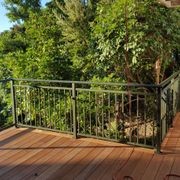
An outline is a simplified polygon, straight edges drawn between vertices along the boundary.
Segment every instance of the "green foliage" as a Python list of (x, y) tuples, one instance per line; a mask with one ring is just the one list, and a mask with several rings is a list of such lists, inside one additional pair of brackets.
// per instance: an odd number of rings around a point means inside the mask
[(1, 128), (1, 127), (5, 127), (10, 125), (14, 122), (12, 120), (11, 107), (11, 103), (10, 88), (10, 84), (5, 82), (0, 82), (0, 130)]
[(72, 60), (74, 72), (74, 79), (88, 79), (92, 76), (91, 72), (92, 72), (93, 63), (90, 61), (92, 48), (93, 45), (91, 39), (91, 30), (90, 23), (93, 22), (95, 15), (96, 5), (98, 1), (88, 1), (88, 5), (84, 5), (80, 0), (67, 0), (63, 2), (57, 2), (58, 10), (54, 11), (55, 14), (58, 19), (58, 23), (62, 31), (63, 37), (63, 39), (65, 43), (65, 47), (66, 53), (67, 51), (71, 60)]
[(20, 77), (27, 78), (31, 77), (32, 78), (57, 79), (71, 79), (71, 63), (64, 49), (64, 43), (61, 38), (62, 36), (56, 23), (55, 18), (51, 12), (52, 11), (43, 10), (39, 13), (30, 12), (30, 18), (22, 25), (17, 25), (10, 30), (1, 34), (0, 39), (0, 51), (2, 55), (0, 58), (0, 61), (6, 62), (0, 66), (3, 69), (2, 74), (6, 74), (8, 69), (8, 72), (10, 72), (9, 77), (11, 76), (19, 78)]
[(178, 21), (179, 13), (178, 9), (168, 9), (158, 4), (155, 0), (139, 1), (135, 3), (133, 0), (116, 0), (107, 5), (108, 4), (100, 3), (97, 12), (98, 14), (92, 27), (93, 27), (94, 36), (97, 43), (98, 54), (97, 58), (98, 66), (103, 66), (106, 70), (113, 71), (117, 75), (123, 76), (130, 81), (144, 83), (155, 83), (154, 65), (158, 58), (161, 60), (161, 80), (163, 79), (164, 71), (171, 60), (172, 53), (175, 48), (179, 48), (179, 25)]
[(31, 11), (35, 12), (40, 11), (41, 3), (40, 5), (40, 0), (4, 0), (4, 4), (6, 8), (8, 11), (7, 15), (11, 21), (16, 21), (20, 23), (20, 22), (28, 19), (29, 17), (29, 12)]
[[(62, 36), (61, 31), (56, 23), (56, 19), (50, 8), (45, 8), (38, 11), (34, 11), (29, 6), (28, 13), (28, 18), (22, 19), (21, 24), (14, 25), (11, 29), (0, 34), (0, 79), (10, 78), (11, 77), (18, 78), (59, 79), (72, 79), (72, 64), (68, 55), (64, 48), (64, 41), (62, 40)], [(4, 110), (6, 111), (6, 105), (3, 103)], [(11, 106), (11, 102), (7, 102), (9, 107)], [(32, 113), (32, 117), (34, 117), (36, 113)], [(16, 6), (16, 4), (13, 5)]]
[(30, 20), (25, 23), (26, 33), (27, 39), (29, 40), (29, 44), (30, 44), (25, 54), (26, 63), (28, 64), (26, 72), (26, 77), (32, 77), (36, 78), (38, 77), (48, 79), (46, 78), (53, 79), (70, 79), (71, 71), (71, 66), (70, 68), (71, 63), (63, 48), (64, 43), (61, 38), (61, 32), (58, 27), (56, 23), (55, 18), (52, 13), (46, 10), (45, 10), (40, 13), (34, 13), (30, 14)]
[(62, 79), (89, 80), (96, 77), (100, 79), (109, 78), (109, 81), (123, 81), (145, 83), (155, 83), (155, 62), (160, 58), (161, 64), (161, 80), (164, 80), (164, 73), (171, 61), (172, 57), (172, 53), (175, 49), (179, 49), (179, 9), (168, 9), (160, 5), (154, 0), (139, 1), (135, 3), (133, 0), (104, 0), (88, 1), (88, 3), (83, 3), (79, 0), (65, 0), (53, 1), (49, 3), (47, 8), (36, 10), (35, 5), (39, 1), (24, 1), (26, 2), (8, 0), (4, 3), (17, 7), (25, 5), (28, 9), (28, 18), (23, 21), (20, 25), (15, 25), (11, 30), (4, 32), (0, 35), (0, 61), (5, 62), (0, 69), (4, 69), (2, 74), (17, 77), (48, 78), (53, 79)]
[[(154, 83), (157, 75), (155, 71), (155, 64), (159, 59), (161, 68), (160, 71), (160, 81), (164, 80), (165, 72), (172, 61), (172, 52), (179, 49), (179, 42), (180, 38), (179, 9), (168, 9), (160, 5), (154, 0), (90, 0), (86, 1), (76, 0), (53, 0), (44, 8), (40, 8), (40, 0), (15, 0), (4, 0), (5, 5), (8, 10), (8, 16), (10, 20), (17, 23), (11, 29), (0, 34), (0, 79), (12, 77), (17, 78), (30, 78), (74, 80), (90, 80), (94, 82), (119, 82)], [(67, 131), (72, 130), (72, 104), (70, 96), (71, 95), (60, 93), (61, 97), (58, 102), (54, 103), (54, 98), (58, 93), (48, 96), (47, 92), (41, 92), (39, 96), (38, 91), (29, 89), (25, 92), (17, 91), (19, 106), (17, 108), (18, 116), (25, 112), (27, 124), (32, 125), (37, 119), (37, 115), (41, 121), (37, 125), (50, 128), (55, 127), (60, 130)], [(116, 136), (123, 139), (125, 135), (116, 127), (121, 128), (121, 123), (117, 124), (117, 120), (114, 116), (114, 112), (115, 100), (111, 100), (109, 108), (108, 100), (103, 99), (115, 99), (115, 97), (108, 97), (108, 92), (95, 95), (94, 91), (102, 90), (107, 90), (109, 86), (92, 85), (87, 87), (92, 91), (90, 95), (86, 92), (79, 92), (78, 97), (79, 105), (78, 103), (79, 113), (77, 116), (79, 124), (79, 132), (97, 134), (101, 136), (113, 138)], [(1, 106), (4, 107), (3, 117), (7, 117), (10, 102), (1, 99)], [(114, 87), (113, 91), (123, 91), (122, 87)], [(150, 97), (149, 103), (154, 105), (154, 98)], [(107, 118), (107, 111), (110, 111), (111, 118)], [(125, 103), (128, 104), (128, 95), (124, 99)], [(31, 99), (32, 95), (39, 98)], [(90, 129), (89, 122), (91, 120), (92, 126)], [(104, 127), (105, 134), (101, 133)], [(98, 109), (92, 109), (95, 105)], [(147, 112), (151, 115), (151, 109)], [(91, 112), (91, 119), (88, 113)], [(105, 123), (101, 123), (103, 118)]]
[(63, 131), (71, 132), (72, 130), (72, 104), (70, 94), (70, 92), (65, 90), (54, 89), (48, 88), (50, 89), (42, 88), (29, 87), (25, 88), (20, 87), (16, 89), (17, 109), (18, 123), (33, 126), (38, 126), (46, 128), (55, 129)]

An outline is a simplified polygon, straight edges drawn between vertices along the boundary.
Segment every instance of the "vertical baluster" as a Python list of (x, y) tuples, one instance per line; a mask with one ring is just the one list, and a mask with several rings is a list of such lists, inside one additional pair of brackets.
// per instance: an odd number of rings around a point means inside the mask
[(161, 126), (162, 128), (161, 123), (161, 105), (162, 91), (161, 87), (158, 87), (157, 90), (156, 94), (157, 108), (157, 119), (156, 117), (157, 121), (157, 132), (156, 137), (157, 141), (157, 145), (156, 150), (157, 148), (157, 153), (160, 153), (161, 151)]
[(52, 128), (51, 119), (51, 112), (50, 107), (51, 109), (50, 100), (50, 90), (48, 88), (48, 125), (50, 129)]
[(47, 119), (48, 121), (47, 117), (47, 113), (45, 112), (47, 112), (46, 99), (47, 92), (46, 91), (48, 90), (44, 89), (43, 92), (44, 97), (43, 100), (44, 100), (43, 104), (44, 108), (43, 107), (44, 111), (44, 123), (43, 123), (46, 128), (47, 126)]
[(17, 127), (18, 123), (17, 119), (16, 104), (17, 106), (16, 101), (16, 93), (14, 85), (14, 80), (11, 80), (11, 93), (12, 103), (12, 107), (13, 121), (16, 127)]
[[(73, 114), (72, 116), (73, 110), (73, 106), (72, 99), (70, 99), (70, 130), (72, 133), (73, 129)], [(69, 97), (72, 97), (72, 92), (73, 91), (69, 90)]]
[(91, 102), (92, 104), (91, 99), (91, 92), (89, 90), (89, 115), (90, 129), (90, 135), (92, 135), (92, 123), (91, 110)]
[(146, 138), (147, 132), (147, 118), (146, 114), (147, 102), (146, 103), (147, 99), (147, 97), (145, 94), (144, 99), (145, 97), (144, 102), (144, 109), (143, 107), (144, 111), (144, 114), (143, 112), (144, 116), (144, 144), (147, 145), (147, 136)]
[(119, 106), (117, 100), (117, 94), (115, 94), (114, 96), (115, 100), (114, 98), (115, 104), (115, 138), (117, 141), (117, 137), (118, 135), (117, 136), (118, 130), (118, 121), (119, 111), (118, 113), (119, 109)]
[(38, 88), (38, 110), (39, 108), (38, 112), (38, 116), (39, 126), (41, 127), (42, 126), (41, 121), (42, 121), (41, 112), (41, 93), (40, 95), (41, 90), (42, 89)]
[(84, 134), (86, 134), (86, 111), (85, 113), (86, 110), (84, 104), (83, 107), (83, 122), (84, 130)]
[(33, 104), (34, 110), (34, 115), (35, 125), (37, 128), (37, 121), (36, 108), (36, 88), (34, 88), (33, 93), (33, 102), (34, 106)]
[(111, 97), (109, 92), (108, 94), (108, 121), (109, 135), (109, 140), (111, 137), (111, 132), (110, 128), (111, 118)]
[[(132, 142), (132, 112), (131, 114), (132, 109), (130, 108), (132, 108), (131, 103), (131, 95), (129, 92), (128, 97), (129, 111), (129, 122), (130, 130), (130, 134), (129, 141)], [(128, 91), (129, 91), (129, 90), (128, 89)]]
[(27, 118), (28, 110), (28, 106), (27, 101), (28, 103), (27, 96), (27, 92), (26, 91), (27, 87), (24, 87), (24, 111), (25, 117), (24, 122), (25, 120), (25, 125), (27, 125)]
[(104, 137), (104, 93), (102, 93), (102, 137)]
[(32, 126), (32, 113), (31, 110), (32, 112), (31, 108), (32, 110), (31, 105), (31, 98), (32, 100), (31, 93), (31, 87), (29, 87), (29, 109), (30, 115), (29, 113), (30, 126)]
[(57, 119), (56, 112), (57, 114), (56, 105), (56, 91), (58, 90), (54, 89), (53, 92), (53, 103), (54, 109), (53, 107), (52, 116), (54, 114), (56, 115), (51, 117), (53, 117), (53, 122), (54, 120), (53, 125), (54, 129), (57, 129), (57, 126), (56, 121), (57, 123), (56, 117)]
[(79, 103), (80, 103), (80, 102), (78, 98), (80, 93), (79, 92), (78, 90), (77, 92), (77, 98), (76, 96), (77, 102), (76, 100), (77, 106), (76, 104), (77, 108), (77, 117), (78, 129), (78, 133), (81, 133), (80, 128), (81, 128), (80, 125), (81, 116), (80, 115), (80, 109), (81, 111)]
[(66, 90), (64, 88), (64, 107), (65, 105), (64, 112), (64, 118), (65, 130), (67, 130), (67, 117), (66, 113), (67, 105), (67, 100), (66, 102), (67, 99), (66, 94)]
[(73, 130), (74, 138), (77, 138), (77, 116), (76, 107), (77, 109), (76, 104), (76, 87), (75, 83), (72, 83), (72, 93), (73, 107)]
[(96, 128), (96, 138), (98, 135), (98, 125), (97, 120), (98, 122), (98, 116), (97, 112), (98, 108), (97, 96), (97, 92), (95, 92), (95, 114)]
[(154, 148), (155, 144), (155, 121), (156, 117), (155, 119), (155, 114), (154, 111), (152, 116), (153, 122), (152, 121), (153, 125), (152, 123), (153, 128), (153, 132), (151, 133), (153, 133), (152, 140), (152, 145)]
[(59, 121), (58, 119), (59, 124), (58, 122), (59, 126), (59, 130), (62, 130), (62, 125), (61, 112), (61, 91), (59, 88), (58, 92), (58, 96), (59, 108), (58, 115), (59, 119), (58, 117)]
[(139, 142), (139, 97), (138, 93), (136, 97), (137, 101), (137, 105), (135, 106), (137, 106), (137, 110), (136, 114), (137, 118), (137, 145)]
[(124, 112), (124, 95), (122, 92), (121, 97), (121, 106), (122, 120), (122, 124), (123, 122), (122, 127), (122, 140), (123, 142), (126, 141), (125, 136), (126, 136), (126, 132), (125, 127), (126, 129), (125, 124), (126, 118)]
[(20, 85), (18, 89), (19, 93), (18, 102), (17, 104), (19, 104), (19, 109), (18, 107), (19, 111), (18, 114), (19, 119), (17, 120), (20, 120), (21, 123), (24, 124), (23, 113), (23, 109), (22, 111), (23, 107), (22, 109), (22, 102), (23, 104), (22, 99), (21, 87)]
[(122, 105), (121, 110), (122, 108), (122, 112), (124, 115), (124, 94), (122, 93), (121, 99)]

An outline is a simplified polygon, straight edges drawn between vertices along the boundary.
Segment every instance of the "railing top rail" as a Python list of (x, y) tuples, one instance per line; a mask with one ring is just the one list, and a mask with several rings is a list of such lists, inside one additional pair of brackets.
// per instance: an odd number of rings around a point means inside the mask
[(34, 79), (21, 79), (17, 78), (19, 79), (14, 79), (12, 80), (19, 81), (35, 82), (42, 82), (57, 83), (72, 84), (72, 83), (79, 84), (85, 84), (89, 85), (87, 84), (102, 85), (117, 86), (133, 87), (146, 87), (150, 88), (155, 87), (159, 87), (158, 85), (152, 84), (145, 84), (129, 83), (130, 84), (126, 83), (114, 83), (106, 82), (108, 83), (99, 82), (83, 81), (76, 81), (60, 80), (50, 80)]
[(179, 74), (180, 76), (180, 70), (178, 71), (165, 80), (159, 84), (161, 86), (159, 87), (163, 87), (162, 88), (170, 83), (172, 79), (176, 78)]
[(0, 80), (0, 83), (8, 82), (10, 79), (2, 79), (4, 80)]
[(171, 76), (159, 84), (158, 85), (154, 84), (146, 84), (130, 83), (119, 83), (103, 82), (99, 82), (83, 81), (77, 81), (61, 80), (50, 80), (36, 79), (20, 78), (13, 78), (0, 80), (0, 82), (7, 82), (11, 80), (18, 81), (35, 82), (40, 82), (55, 83), (72, 84), (72, 83), (86, 85), (84, 84), (89, 85), (91, 84), (96, 85), (101, 85), (116, 86), (133, 87), (138, 87), (153, 88), (157, 88), (161, 87), (162, 88), (170, 83), (172, 79), (176, 77), (180, 74), (180, 69), (179, 71), (175, 73)]

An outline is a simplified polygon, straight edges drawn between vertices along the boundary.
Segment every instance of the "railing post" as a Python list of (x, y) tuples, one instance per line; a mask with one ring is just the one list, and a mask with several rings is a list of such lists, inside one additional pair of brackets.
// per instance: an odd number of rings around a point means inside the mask
[(17, 127), (17, 123), (16, 110), (16, 101), (15, 92), (14, 85), (14, 81), (12, 78), (10, 82), (11, 84), (11, 93), (12, 105), (12, 109), (13, 121), (15, 125), (15, 127)]
[[(178, 88), (177, 97), (179, 100), (180, 96), (180, 73), (178, 76)], [(178, 101), (176, 112), (177, 110), (177, 112), (180, 111), (180, 101)]]
[(73, 133), (75, 140), (77, 137), (77, 120), (76, 105), (76, 87), (75, 83), (72, 83), (72, 99), (73, 113)]
[(157, 89), (157, 138), (156, 136), (157, 140), (157, 144), (156, 151), (159, 155), (161, 152), (161, 93), (162, 95), (161, 90), (162, 92), (160, 85)]

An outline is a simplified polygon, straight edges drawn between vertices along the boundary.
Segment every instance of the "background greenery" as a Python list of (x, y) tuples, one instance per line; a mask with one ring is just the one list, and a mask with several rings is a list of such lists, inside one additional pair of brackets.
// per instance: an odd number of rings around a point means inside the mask
[[(15, 23), (11, 29), (0, 33), (0, 79), (12, 78), (33, 78), (42, 79), (75, 80), (110, 82), (123, 82), (127, 83), (134, 82), (139, 83), (158, 84), (179, 68), (180, 62), (178, 52), (180, 48), (179, 42), (180, 42), (180, 8), (169, 9), (161, 5), (155, 0), (90, 0), (86, 1), (78, 0), (53, 0), (44, 7), (41, 7), (40, 0), (4, 0), (4, 4), (8, 11), (7, 15), (11, 21)], [(8, 96), (1, 93), (1, 106), (8, 108), (8, 104), (4, 103), (3, 97)], [(81, 100), (85, 100), (87, 95), (82, 95)], [(83, 114), (79, 114), (80, 118), (82, 119)], [(5, 112), (0, 108), (1, 114)], [(53, 114), (52, 119), (57, 114)], [(20, 108), (19, 112), (23, 111)]]
[[(4, 78), (13, 77), (52, 79), (81, 80), (88, 80), (109, 78), (109, 81), (113, 81), (147, 83), (155, 83), (158, 75), (160, 79), (159, 82), (172, 72), (164, 73), (170, 69), (173, 70), (177, 65), (173, 58), (173, 53), (179, 49), (180, 33), (180, 26), (179, 22), (180, 12), (179, 8), (173, 9), (169, 9), (161, 5), (154, 0), (94, 0), (83, 1), (77, 0), (53, 0), (45, 7), (41, 7), (40, 0), (27, 1), (15, 0), (5, 0), (4, 4), (8, 11), (7, 17), (16, 24), (11, 29), (0, 34), (0, 79)], [(160, 63), (160, 73), (156, 74), (155, 65), (157, 61)]]

